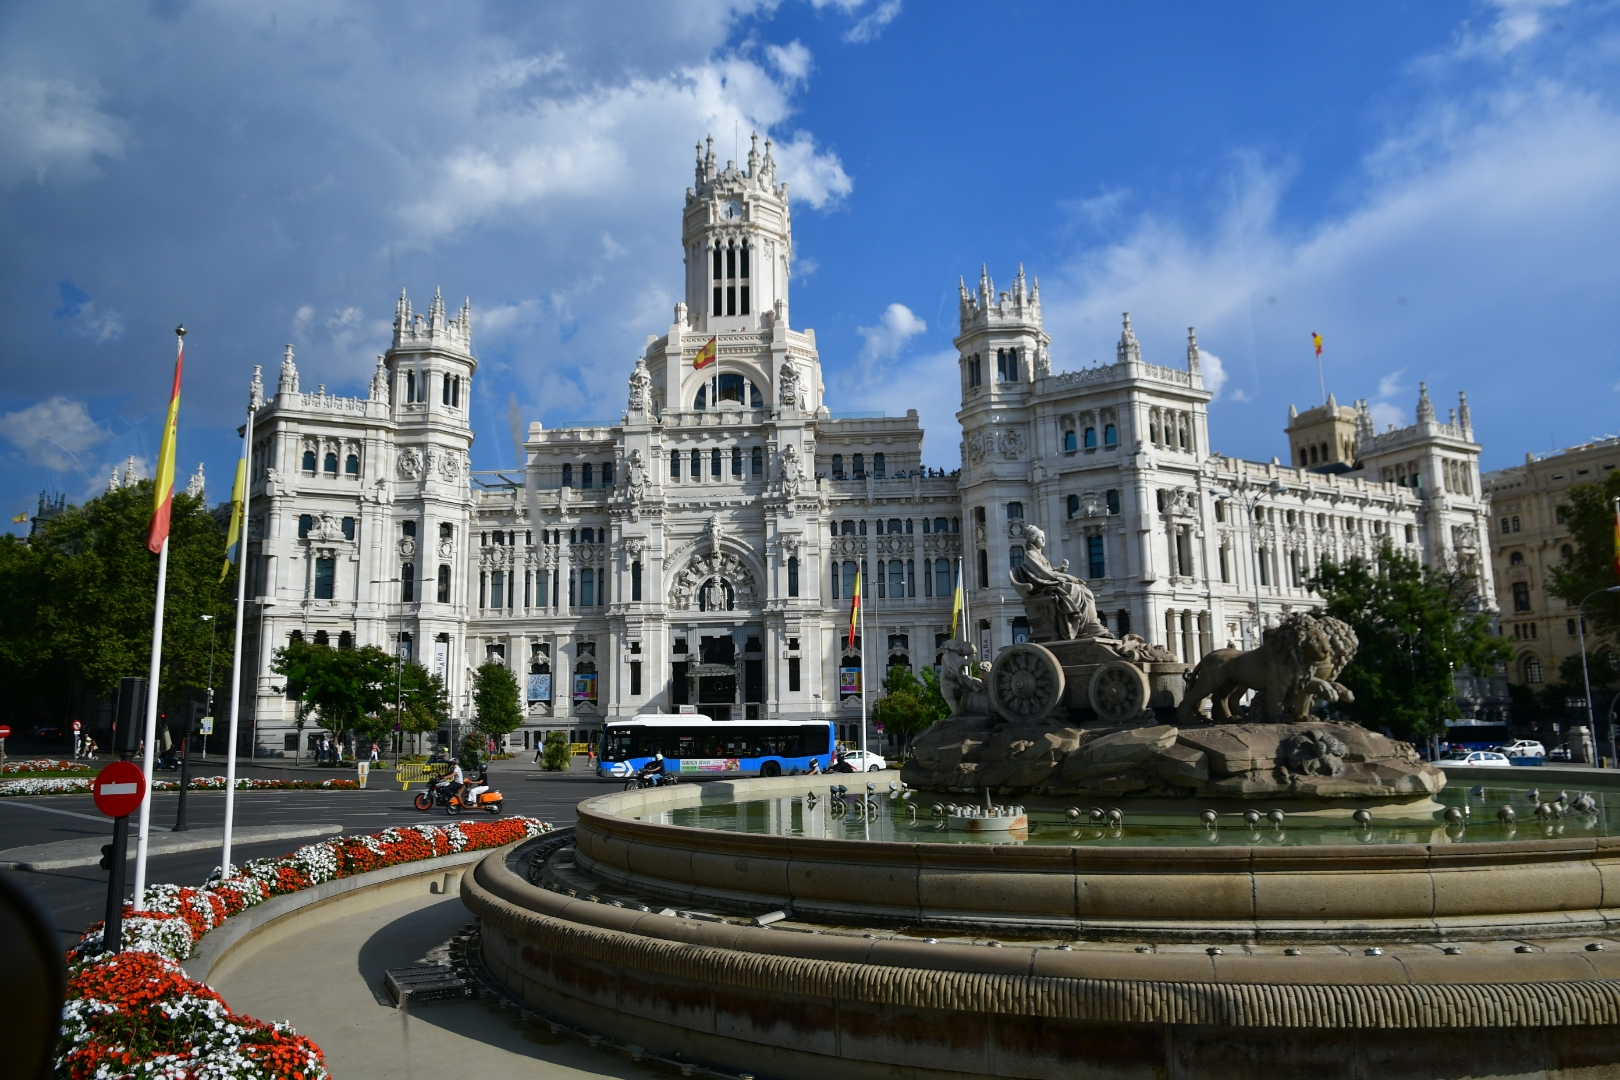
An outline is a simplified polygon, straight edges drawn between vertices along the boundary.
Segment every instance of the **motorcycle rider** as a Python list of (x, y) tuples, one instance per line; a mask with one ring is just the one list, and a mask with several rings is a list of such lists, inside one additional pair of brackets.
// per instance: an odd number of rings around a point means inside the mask
[(646, 764), (640, 772), (640, 779), (648, 786), (654, 786), (662, 781), (667, 774), (666, 771), (664, 757), (659, 751), (653, 759)]
[(463, 808), (476, 807), (480, 796), (489, 789), (487, 773), (487, 764), (482, 764), (476, 777), (470, 778), (463, 786), (460, 797)]

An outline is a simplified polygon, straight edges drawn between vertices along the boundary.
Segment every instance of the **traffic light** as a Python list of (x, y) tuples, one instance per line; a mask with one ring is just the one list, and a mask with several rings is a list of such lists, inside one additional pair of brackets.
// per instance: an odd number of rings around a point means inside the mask
[(112, 871), (114, 864), (114, 860), (115, 844), (110, 843), (101, 847), (102, 857), (100, 861), (100, 866), (103, 870)]

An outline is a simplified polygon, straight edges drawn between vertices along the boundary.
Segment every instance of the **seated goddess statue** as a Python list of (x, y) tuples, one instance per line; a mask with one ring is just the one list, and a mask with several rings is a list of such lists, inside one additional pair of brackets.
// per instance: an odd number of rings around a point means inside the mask
[(1009, 572), (1011, 583), (1023, 599), (1031, 624), (1031, 639), (1035, 641), (1056, 641), (1109, 636), (1107, 628), (1098, 618), (1094, 596), (1083, 581), (1067, 573), (1069, 560), (1056, 567), (1051, 564), (1044, 551), (1045, 535), (1039, 527), (1025, 526), (1026, 549), (1022, 565)]

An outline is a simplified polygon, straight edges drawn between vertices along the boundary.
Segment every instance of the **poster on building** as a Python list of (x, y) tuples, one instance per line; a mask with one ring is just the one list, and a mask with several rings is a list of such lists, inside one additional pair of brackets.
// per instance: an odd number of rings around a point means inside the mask
[(839, 692), (841, 696), (855, 696), (861, 694), (861, 669), (857, 667), (844, 667), (839, 669)]
[(980, 662), (986, 664), (991, 663), (991, 630), (987, 627), (980, 628)]
[(531, 673), (528, 677), (527, 701), (532, 702), (549, 702), (552, 696), (551, 673)]
[(577, 702), (588, 702), (594, 705), (597, 701), (597, 674), (593, 672), (587, 673), (575, 673), (573, 683), (573, 699)]
[(434, 645), (433, 664), (433, 673), (443, 681), (447, 682), (449, 649), (449, 643), (445, 641), (436, 641)]

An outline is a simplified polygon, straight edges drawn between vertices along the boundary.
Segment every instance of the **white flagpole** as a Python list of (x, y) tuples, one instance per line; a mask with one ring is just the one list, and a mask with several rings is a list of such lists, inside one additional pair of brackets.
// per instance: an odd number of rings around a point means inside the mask
[[(859, 631), (861, 643), (860, 649), (861, 669), (861, 713), (860, 748), (862, 752), (862, 770), (866, 768), (868, 712), (867, 707), (867, 691), (870, 678), (870, 673), (867, 661), (867, 636), (865, 628), (866, 596), (862, 595), (858, 609)], [(869, 575), (863, 574), (859, 575), (867, 578), (865, 593), (872, 593), (872, 584)], [(858, 566), (861, 571), (866, 570), (865, 559), (858, 561)]]
[(228, 751), (221, 872), (223, 878), (230, 878), (232, 868), (232, 839), (239, 722), (243, 680), (241, 669), (246, 577), (246, 553), (248, 549), (251, 481), (251, 452), (253, 433), (254, 410), (250, 405), (245, 429), (243, 457), (245, 464), (240, 530), (238, 536), (238, 594), (236, 608), (232, 666), (233, 687), (229, 723), (229, 747)]
[(160, 550), (157, 583), (144, 738), (143, 767), (147, 789), (141, 805), (137, 846), (133, 901), (134, 910), (143, 910), (149, 831), (153, 793), (154, 752), (160, 685), (163, 621), (166, 586), (166, 575), (170, 541), (166, 535)]

